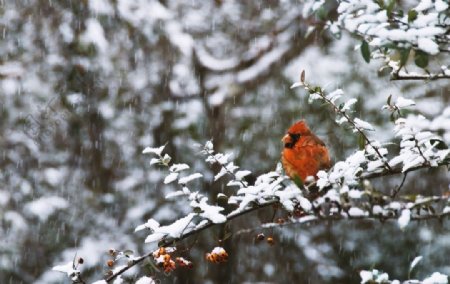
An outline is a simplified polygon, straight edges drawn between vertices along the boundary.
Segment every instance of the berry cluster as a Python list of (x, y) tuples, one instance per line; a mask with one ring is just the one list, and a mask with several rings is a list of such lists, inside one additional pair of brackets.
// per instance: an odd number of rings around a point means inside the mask
[(172, 247), (166, 247), (168, 248), (161, 247), (160, 248), (156, 250), (153, 254), (154, 259), (158, 266), (162, 267), (166, 273), (170, 273), (172, 271), (176, 269), (176, 267), (177, 263), (179, 267), (183, 267), (192, 268), (193, 266), (192, 262), (185, 259), (186, 258), (180, 257), (176, 257), (174, 262), (172, 258), (171, 253), (175, 252), (176, 248)]
[(206, 259), (211, 262), (214, 263), (219, 263), (226, 262), (228, 259), (228, 255), (226, 251), (221, 247), (215, 247), (211, 252), (206, 254)]
[(172, 260), (170, 253), (174, 252), (175, 248), (170, 247), (168, 248), (160, 247), (159, 249), (154, 252), (153, 251), (153, 256), (158, 266), (162, 267), (166, 273), (170, 273), (172, 271), (176, 269), (176, 265), (175, 261)]

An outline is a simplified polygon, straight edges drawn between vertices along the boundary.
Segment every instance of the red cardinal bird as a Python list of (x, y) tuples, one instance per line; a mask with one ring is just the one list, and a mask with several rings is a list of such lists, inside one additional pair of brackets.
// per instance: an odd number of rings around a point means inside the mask
[(309, 175), (315, 177), (319, 170), (328, 169), (330, 166), (330, 159), (328, 151), (324, 143), (316, 136), (310, 130), (304, 120), (301, 120), (294, 124), (289, 128), (287, 133), (283, 138), (284, 148), (282, 152), (282, 164), (287, 175), (296, 182), (300, 179), (303, 184)]

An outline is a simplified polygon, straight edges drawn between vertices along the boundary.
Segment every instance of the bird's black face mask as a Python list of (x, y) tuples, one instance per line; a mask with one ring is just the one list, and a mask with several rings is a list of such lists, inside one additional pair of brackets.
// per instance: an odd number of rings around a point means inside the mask
[(298, 141), (299, 140), (301, 135), (299, 134), (288, 133), (288, 134), (291, 139), (290, 141), (284, 144), (285, 149), (286, 148), (290, 148), (290, 149), (294, 147), (294, 146)]

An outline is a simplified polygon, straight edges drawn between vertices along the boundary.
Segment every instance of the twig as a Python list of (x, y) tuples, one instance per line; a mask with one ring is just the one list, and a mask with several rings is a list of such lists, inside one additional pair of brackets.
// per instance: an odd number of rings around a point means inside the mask
[(228, 170), (226, 166), (221, 163), (220, 162), (215, 156), (214, 154), (214, 150), (210, 151), (212, 152), (210, 154), (208, 149), (204, 149), (204, 150), (207, 154), (215, 160), (215, 162), (221, 166), (221, 168), (225, 169), (228, 175), (232, 176), (232, 178), (236, 181), (237, 181), (245, 188), (247, 188), (248, 187), (246, 183), (245, 184), (242, 180), (238, 180), (236, 176), (232, 171)]
[(397, 80), (425, 80), (429, 81), (441, 79), (450, 79), (450, 75), (444, 74), (445, 73), (439, 74), (412, 74), (404, 73), (402, 74), (398, 72), (395, 72), (391, 74), (390, 80), (394, 81)]
[(408, 172), (406, 172), (403, 174), (403, 178), (401, 184), (395, 189), (394, 190), (391, 196), (392, 199), (394, 199), (403, 186), (407, 176)]
[[(320, 216), (310, 215), (302, 217), (298, 219), (291, 220), (290, 222), (278, 223), (267, 223), (257, 227), (249, 228), (237, 231), (233, 236), (240, 236), (238, 235), (249, 233), (263, 229), (267, 229), (271, 228), (282, 227), (292, 225), (316, 223), (325, 220), (330, 221), (353, 220), (383, 221), (388, 220), (395, 220), (399, 218), (399, 214), (389, 215), (381, 215), (357, 216), (349, 216), (346, 214), (340, 214), (342, 215)], [(450, 216), (450, 212), (443, 212), (443, 213), (423, 215), (413, 216), (412, 215), (410, 220), (414, 221), (418, 221), (434, 219), (441, 219)]]
[[(191, 236), (192, 235), (197, 234), (213, 226), (218, 225), (210, 221), (204, 225), (186, 233), (175, 239), (166, 240), (162, 240), (159, 244), (160, 247), (167, 247), (172, 245)], [(152, 255), (153, 252), (149, 252), (139, 257), (128, 262), (126, 266), (116, 272), (104, 280), (109, 283), (129, 269), (137, 264), (141, 262), (146, 258)], [(278, 199), (274, 199), (266, 202), (244, 210), (231, 214), (227, 216), (227, 221), (233, 220), (238, 217), (259, 209), (278, 203)]]
[(331, 100), (326, 97), (322, 89), (318, 92), (312, 88), (308, 83), (302, 82), (304, 86), (308, 91), (312, 91), (320, 95), (320, 96), (325, 102), (333, 107), (336, 112), (345, 117), (350, 124), (361, 134), (366, 143), (372, 147), (383, 162), (384, 166), (390, 171), (392, 171), (392, 169), (387, 162), (385, 158), (386, 157), (383, 157), (379, 151), (378, 147), (373, 146), (370, 140), (361, 128), (357, 126), (357, 125), (352, 118), (348, 116), (348, 114), (344, 111), (343, 111), (337, 106)]
[[(430, 168), (430, 165), (429, 165), (424, 164), (419, 166), (411, 168), (403, 172), (402, 168), (400, 167), (394, 168), (390, 171), (384, 170), (386, 171), (368, 173), (360, 176), (359, 179), (372, 179), (381, 177), (394, 175), (402, 173), (407, 173), (418, 170), (428, 168)], [(435, 167), (448, 166), (448, 162), (441, 162)]]

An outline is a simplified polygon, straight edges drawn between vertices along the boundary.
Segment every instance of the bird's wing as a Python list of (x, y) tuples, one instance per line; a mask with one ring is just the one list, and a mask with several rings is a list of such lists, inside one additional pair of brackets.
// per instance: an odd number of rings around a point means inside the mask
[(314, 146), (318, 145), (325, 146), (325, 143), (319, 138), (313, 134), (309, 135), (311, 136), (304, 137), (304, 141), (298, 146)]

